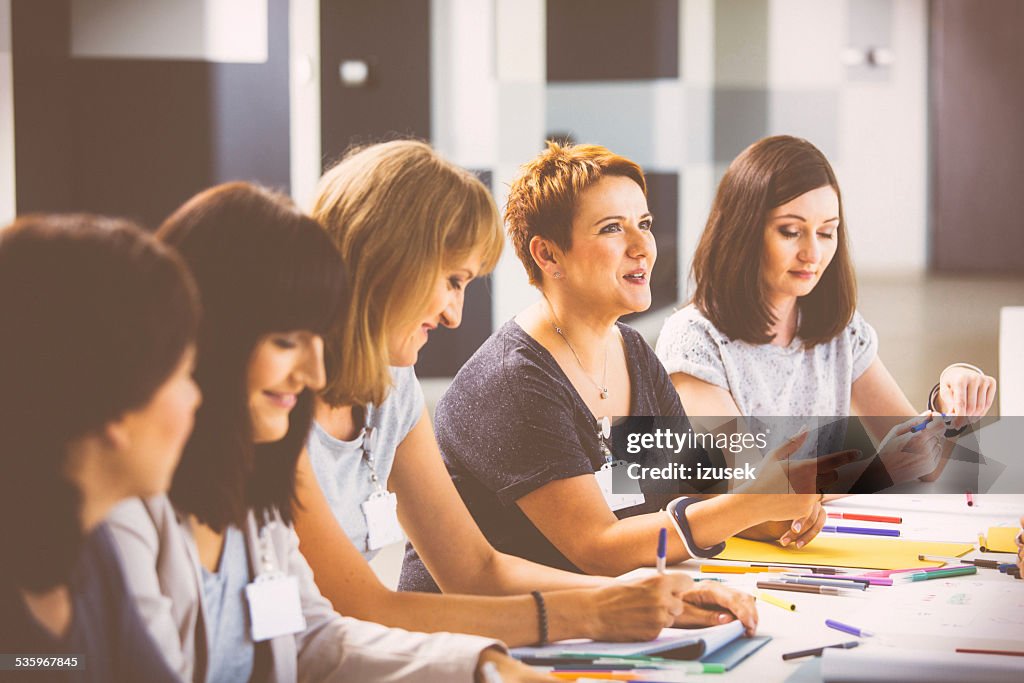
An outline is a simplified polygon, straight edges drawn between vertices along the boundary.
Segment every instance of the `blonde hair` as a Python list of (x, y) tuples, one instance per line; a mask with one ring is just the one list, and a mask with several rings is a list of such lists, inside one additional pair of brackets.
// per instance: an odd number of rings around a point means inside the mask
[(445, 265), (475, 253), (481, 253), (481, 275), (493, 270), (504, 244), (499, 214), (489, 191), (474, 175), (444, 159), (422, 141), (398, 140), (355, 149), (324, 174), (318, 185), (312, 214), (324, 227), (340, 251), (350, 283), (351, 304), (324, 341), (327, 383), (321, 397), (330, 405), (382, 403), (391, 385), (388, 333), (415, 318), (428, 303), (432, 291)]

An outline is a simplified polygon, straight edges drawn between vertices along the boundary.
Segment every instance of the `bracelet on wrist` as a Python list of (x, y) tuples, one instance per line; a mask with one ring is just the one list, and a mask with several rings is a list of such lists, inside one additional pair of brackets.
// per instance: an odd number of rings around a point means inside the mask
[(535, 602), (537, 610), (539, 638), (537, 644), (539, 646), (544, 646), (548, 644), (548, 620), (546, 607), (544, 599), (542, 595), (539, 591), (532, 591), (531, 594)]
[(693, 539), (692, 532), (685, 511), (688, 506), (702, 500), (698, 498), (680, 497), (667, 504), (666, 511), (689, 556), (693, 558), (712, 558), (724, 551), (726, 544), (721, 542), (708, 548), (700, 548)]

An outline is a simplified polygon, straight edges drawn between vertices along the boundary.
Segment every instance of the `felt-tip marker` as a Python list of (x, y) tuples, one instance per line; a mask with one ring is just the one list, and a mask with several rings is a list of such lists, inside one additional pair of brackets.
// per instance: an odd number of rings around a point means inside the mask
[(859, 637), (872, 637), (876, 634), (870, 631), (864, 630), (854, 626), (830, 619), (825, 619), (825, 625), (831, 628)]
[(847, 642), (805, 650), (782, 654), (782, 659), (787, 661), (798, 658), (810, 656), (821, 656), (824, 649), (850, 649), (858, 647), (861, 643), (858, 641), (849, 641)]
[(657, 551), (657, 560), (656, 564), (658, 574), (665, 574), (667, 550), (667, 528), (663, 527), (660, 530)]

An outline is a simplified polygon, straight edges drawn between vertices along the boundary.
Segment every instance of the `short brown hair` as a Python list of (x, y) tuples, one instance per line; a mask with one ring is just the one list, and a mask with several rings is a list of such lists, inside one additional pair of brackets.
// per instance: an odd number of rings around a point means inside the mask
[(321, 397), (330, 405), (382, 403), (391, 385), (388, 333), (422, 311), (443, 268), (452, 261), (478, 251), (482, 253), (481, 275), (494, 269), (504, 243), (498, 211), (489, 190), (476, 176), (438, 155), (429, 145), (417, 140), (397, 140), (354, 149), (321, 177), (312, 212), (340, 250), (349, 279), (352, 304), (325, 341), (326, 386)]
[(578, 196), (591, 185), (606, 176), (622, 176), (634, 180), (646, 195), (646, 181), (642, 170), (635, 162), (613, 153), (603, 146), (586, 144), (564, 145), (548, 140), (546, 150), (521, 167), (521, 173), (510, 187), (505, 214), (508, 233), (518, 256), (526, 269), (531, 284), (540, 287), (542, 269), (534, 262), (529, 243), (535, 235), (550, 240), (567, 252), (572, 246), (571, 226)]
[(769, 343), (773, 337), (768, 331), (776, 321), (767, 301), (761, 275), (761, 265), (764, 248), (763, 230), (770, 211), (809, 191), (826, 186), (833, 187), (839, 201), (839, 224), (836, 231), (837, 248), (833, 259), (812, 291), (797, 301), (801, 315), (797, 333), (807, 348), (830, 341), (849, 324), (856, 307), (856, 283), (849, 253), (841, 193), (833, 170), (824, 155), (807, 140), (789, 136), (775, 136), (762, 139), (747, 148), (730, 164), (719, 185), (706, 226), (695, 253), (692, 270), (696, 287), (693, 302), (703, 315), (728, 337), (756, 344)]

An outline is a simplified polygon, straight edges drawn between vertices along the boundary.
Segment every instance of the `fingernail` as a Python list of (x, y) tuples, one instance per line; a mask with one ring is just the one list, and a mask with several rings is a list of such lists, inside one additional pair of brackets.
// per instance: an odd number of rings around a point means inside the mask
[(802, 527), (801, 523), (798, 521), (792, 525), (794, 531), (798, 533), (800, 532)]
[(802, 540), (797, 542), (797, 548), (802, 548), (804, 545), (804, 540), (803, 542)]
[(724, 622), (728, 620), (728, 615), (724, 614), (720, 614), (718, 617), (718, 621), (720, 622)]
[(784, 537), (780, 539), (780, 543), (783, 547), (784, 546), (788, 545), (791, 541), (792, 540), (788, 537)]

